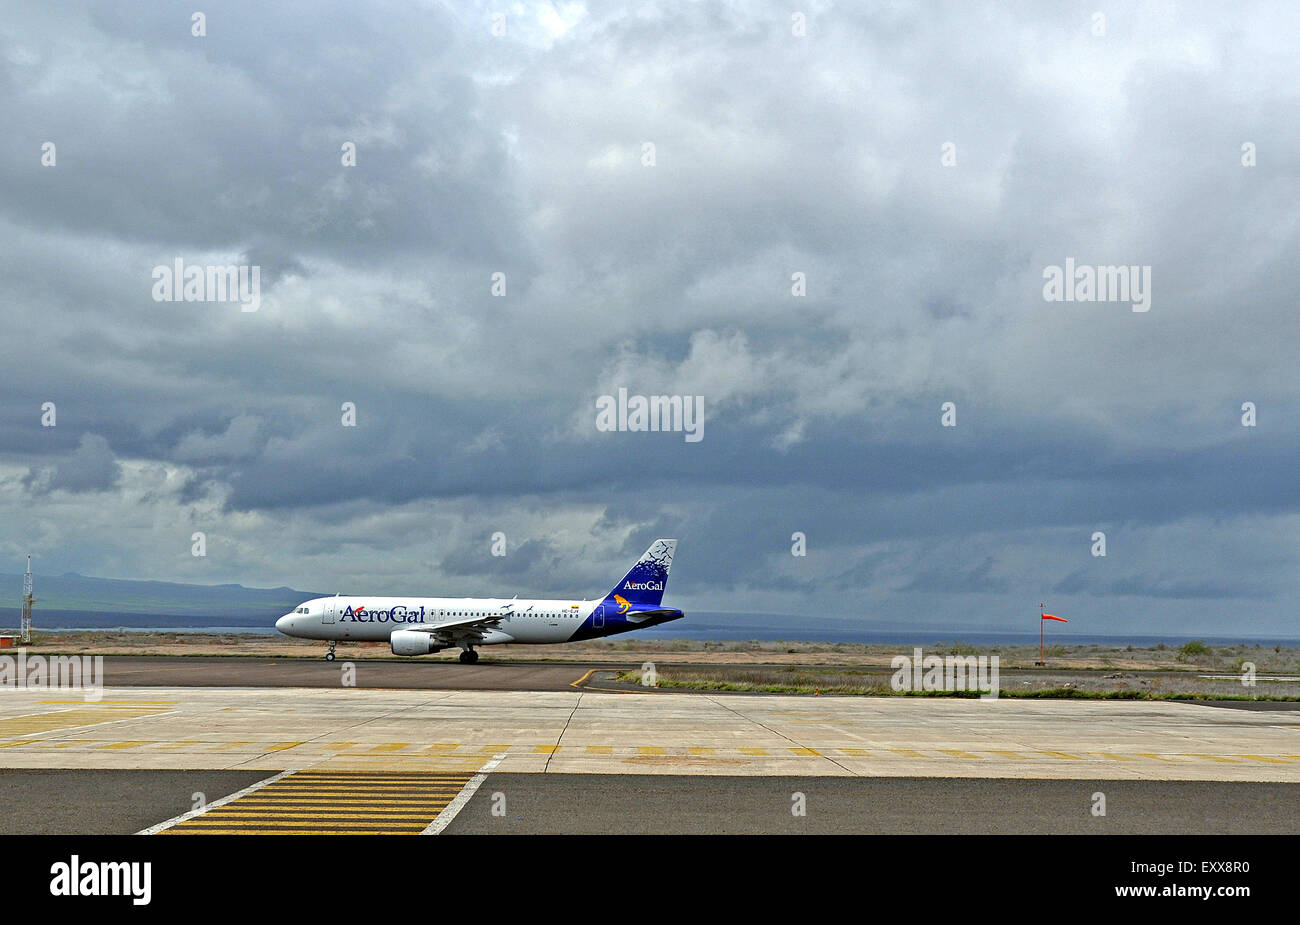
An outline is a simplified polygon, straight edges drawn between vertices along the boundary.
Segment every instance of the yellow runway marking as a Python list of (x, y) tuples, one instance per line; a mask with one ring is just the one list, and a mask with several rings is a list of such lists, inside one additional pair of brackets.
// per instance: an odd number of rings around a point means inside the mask
[(286, 834), (306, 834), (310, 832), (323, 832), (327, 834), (375, 834), (382, 831), (398, 834), (417, 834), (420, 829), (416, 829), (413, 822), (406, 820), (383, 821), (377, 820), (369, 823), (347, 822), (334, 825), (317, 820), (288, 820), (280, 822), (259, 822), (252, 820), (229, 820), (206, 825), (178, 827), (163, 834), (199, 834), (205, 832), (233, 830), (233, 834), (242, 834), (239, 830), (243, 828), (262, 831), (277, 830)]
[(161, 834), (419, 834), (454, 800), (474, 775), (449, 773), (427, 774), (342, 769), (338, 770), (303, 770), (289, 775), (223, 805), (164, 830)]
[(335, 829), (324, 830), (320, 829), (265, 829), (247, 828), (181, 829), (178, 825), (159, 834), (192, 835), (323, 835), (346, 834), (397, 835), (414, 834), (408, 829), (368, 829), (364, 832), (351, 832)]
[(348, 787), (358, 783), (364, 783), (372, 787), (402, 787), (423, 788), (431, 786), (452, 785), (460, 780), (463, 775), (458, 772), (432, 772), (424, 774), (404, 772), (387, 772), (383, 781), (374, 780), (374, 771), (349, 770), (336, 777), (325, 778), (305, 777), (299, 780), (298, 775), (306, 773), (301, 771), (294, 775), (294, 782), (287, 785), (285, 789), (315, 789), (323, 787)]
[[(127, 701), (115, 700), (113, 701), (99, 701), (99, 706), (138, 706), (142, 705), (153, 706), (174, 706), (178, 701), (129, 700)], [(72, 705), (85, 704), (85, 700), (47, 700), (38, 702), (39, 704), (62, 705)]]
[[(367, 821), (378, 817), (383, 820), (418, 819), (427, 824), (429, 814), (418, 812), (388, 811), (345, 812), (335, 811), (328, 814), (330, 819), (337, 822), (352, 820)], [(240, 819), (263, 820), (267, 817), (265, 811), (249, 811), (227, 812), (219, 809), (207, 814), (202, 818), (211, 821), (233, 820)], [(279, 811), (276, 815), (276, 819), (319, 819), (321, 813), (317, 811)]]
[(443, 792), (422, 800), (387, 801), (379, 800), (333, 802), (335, 801), (253, 801), (245, 804), (242, 800), (238, 801), (240, 811), (247, 810), (274, 810), (288, 812), (322, 811), (331, 816), (333, 812), (388, 812), (423, 811), (429, 807), (437, 808), (455, 797), (454, 792)]
[[(378, 804), (382, 803), (401, 804), (414, 802), (423, 803), (431, 799), (457, 793), (461, 788), (460, 784), (440, 784), (422, 790), (407, 792), (375, 792), (367, 790), (364, 796), (314, 791), (281, 793), (277, 792), (268, 796), (257, 798), (255, 802), (296, 803), (311, 803), (325, 805), (339, 805), (353, 803)], [(249, 800), (255, 800), (250, 793)]]
[[(358, 784), (309, 785), (277, 788), (275, 794), (300, 794), (345, 795), (354, 792)], [(420, 785), (412, 784), (365, 784), (368, 793), (398, 795), (409, 793), (424, 793), (437, 786), (452, 786), (437, 784)]]
[(170, 712), (160, 707), (124, 706), (120, 707), (114, 704), (94, 705), (84, 704), (82, 709), (64, 709), (0, 720), (0, 737), (27, 736), (81, 726), (91, 726), (107, 722), (139, 718)]
[[(335, 768), (328, 770), (312, 770), (304, 769), (294, 774), (295, 781), (350, 781), (353, 777), (371, 779), (374, 775), (366, 770), (356, 770), (349, 768)], [(449, 779), (461, 776), (459, 774), (437, 774), (416, 770), (406, 772), (394, 771), (386, 778), (395, 781), (411, 781), (418, 783), (445, 777)]]
[[(300, 770), (274, 788), (281, 796), (309, 791), (323, 796), (340, 797), (364, 781), (372, 797), (384, 792), (400, 797), (410, 787), (427, 794), (447, 774), (446, 786), (458, 789), (480, 755), (613, 756), (651, 757), (686, 756), (699, 759), (752, 760), (777, 758), (816, 759), (834, 756), (871, 760), (986, 761), (996, 759), (1019, 762), (1067, 761), (1101, 763), (1158, 762), (1165, 765), (1204, 762), (1295, 767), (1300, 755), (1122, 752), (1083, 750), (1073, 753), (1053, 749), (973, 748), (938, 747), (938, 742), (922, 748), (811, 746), (673, 746), (557, 745), (519, 742), (508, 744), (389, 742), (246, 740), (133, 740), (101, 735), (104, 721), (150, 716), (150, 709), (109, 706), (31, 714), (0, 720), (0, 733), (8, 725), (8, 737), (0, 734), (0, 753), (7, 749), (59, 750), (71, 753), (96, 750), (136, 751), (144, 755), (155, 750), (189, 749), (197, 753), (275, 753), (288, 750), (308, 754), (308, 761), (326, 757), (333, 767)], [(170, 713), (161, 702), (152, 711)], [(98, 728), (80, 730), (74, 727), (88, 723)]]
[(346, 798), (358, 787), (364, 787), (367, 799), (380, 795), (396, 798), (408, 793), (423, 794), (436, 790), (455, 790), (461, 786), (460, 780), (451, 781), (439, 779), (429, 781), (421, 785), (378, 785), (363, 781), (347, 785), (329, 785), (319, 786), (313, 785), (293, 786), (286, 788), (278, 788), (271, 792), (277, 795), (315, 795), (324, 798)]

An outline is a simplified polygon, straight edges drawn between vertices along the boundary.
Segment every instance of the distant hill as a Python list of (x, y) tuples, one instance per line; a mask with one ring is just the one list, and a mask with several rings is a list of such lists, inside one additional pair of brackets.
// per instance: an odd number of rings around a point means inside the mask
[[(268, 589), (244, 587), (238, 584), (208, 585), (86, 577), (72, 572), (58, 576), (34, 575), (34, 623), (37, 629), (75, 626), (144, 625), (139, 618), (157, 618), (142, 622), (157, 626), (207, 624), (235, 626), (264, 626), (305, 600), (324, 595), (285, 587)], [(16, 626), (19, 620), (23, 582), (22, 574), (0, 574), (0, 624), (6, 627)]]

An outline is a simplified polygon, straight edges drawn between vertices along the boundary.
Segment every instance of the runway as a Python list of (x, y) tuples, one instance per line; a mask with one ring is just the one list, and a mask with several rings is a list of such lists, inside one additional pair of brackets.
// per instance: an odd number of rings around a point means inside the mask
[[(314, 663), (285, 670), (328, 671), (335, 686), (231, 687), (108, 687), (99, 701), (88, 701), (72, 690), (0, 690), (0, 831), (108, 832), (400, 832), (557, 831), (1091, 831), (1094, 793), (1106, 794), (1115, 831), (1300, 831), (1300, 711), (1221, 709), (1171, 701), (1000, 700), (599, 691), (580, 687), (583, 665), (537, 665), (560, 690), (411, 690), (339, 686), (340, 667)], [(808, 816), (787, 815), (796, 790), (808, 798)], [(463, 678), (479, 666), (449, 665)], [(503, 814), (492, 815), (492, 799), (504, 800)]]
[[(440, 834), (1296, 834), (1300, 784), (998, 779), (539, 774), (489, 773)], [(0, 800), (7, 809), (0, 824), (5, 834), (134, 834), (189, 811), (196, 792), (212, 803), (266, 779), (264, 771), (167, 772), (143, 770), (43, 771), (0, 771)], [(409, 780), (379, 779), (346, 791), (291, 776), (162, 831), (173, 834), (421, 833), (438, 818), (467, 778), (427, 778), (412, 797)], [(1098, 792), (1106, 796), (1106, 815), (1094, 815)], [(804, 814), (791, 812), (801, 796)]]
[[(1280, 810), (1300, 800), (1300, 784), (1258, 784), (1231, 782), (1187, 782), (909, 778), (759, 778), (659, 776), (583, 776), (578, 779), (548, 775), (493, 774), (447, 828), (447, 834), (540, 833), (569, 834), (641, 833), (758, 835), (763, 834), (1296, 834), (1298, 827), (1295, 813)], [(1106, 794), (1106, 815), (1093, 815), (1098, 793)], [(493, 815), (493, 794), (498, 794), (504, 814)], [(792, 813), (797, 798), (802, 798), (803, 814)]]

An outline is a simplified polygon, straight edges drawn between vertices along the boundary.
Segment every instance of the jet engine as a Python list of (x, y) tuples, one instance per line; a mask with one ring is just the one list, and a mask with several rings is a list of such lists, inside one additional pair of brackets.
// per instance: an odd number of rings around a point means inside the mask
[(417, 656), (439, 652), (444, 647), (437, 644), (436, 637), (431, 633), (409, 630), (396, 630), (390, 634), (390, 643), (393, 654), (403, 656)]

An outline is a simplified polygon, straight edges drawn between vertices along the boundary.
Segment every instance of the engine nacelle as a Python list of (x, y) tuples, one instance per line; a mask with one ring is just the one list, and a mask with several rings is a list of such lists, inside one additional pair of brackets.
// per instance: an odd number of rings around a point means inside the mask
[(403, 656), (417, 656), (439, 652), (444, 647), (437, 644), (436, 637), (430, 633), (408, 630), (396, 630), (390, 634), (390, 643), (393, 654)]

